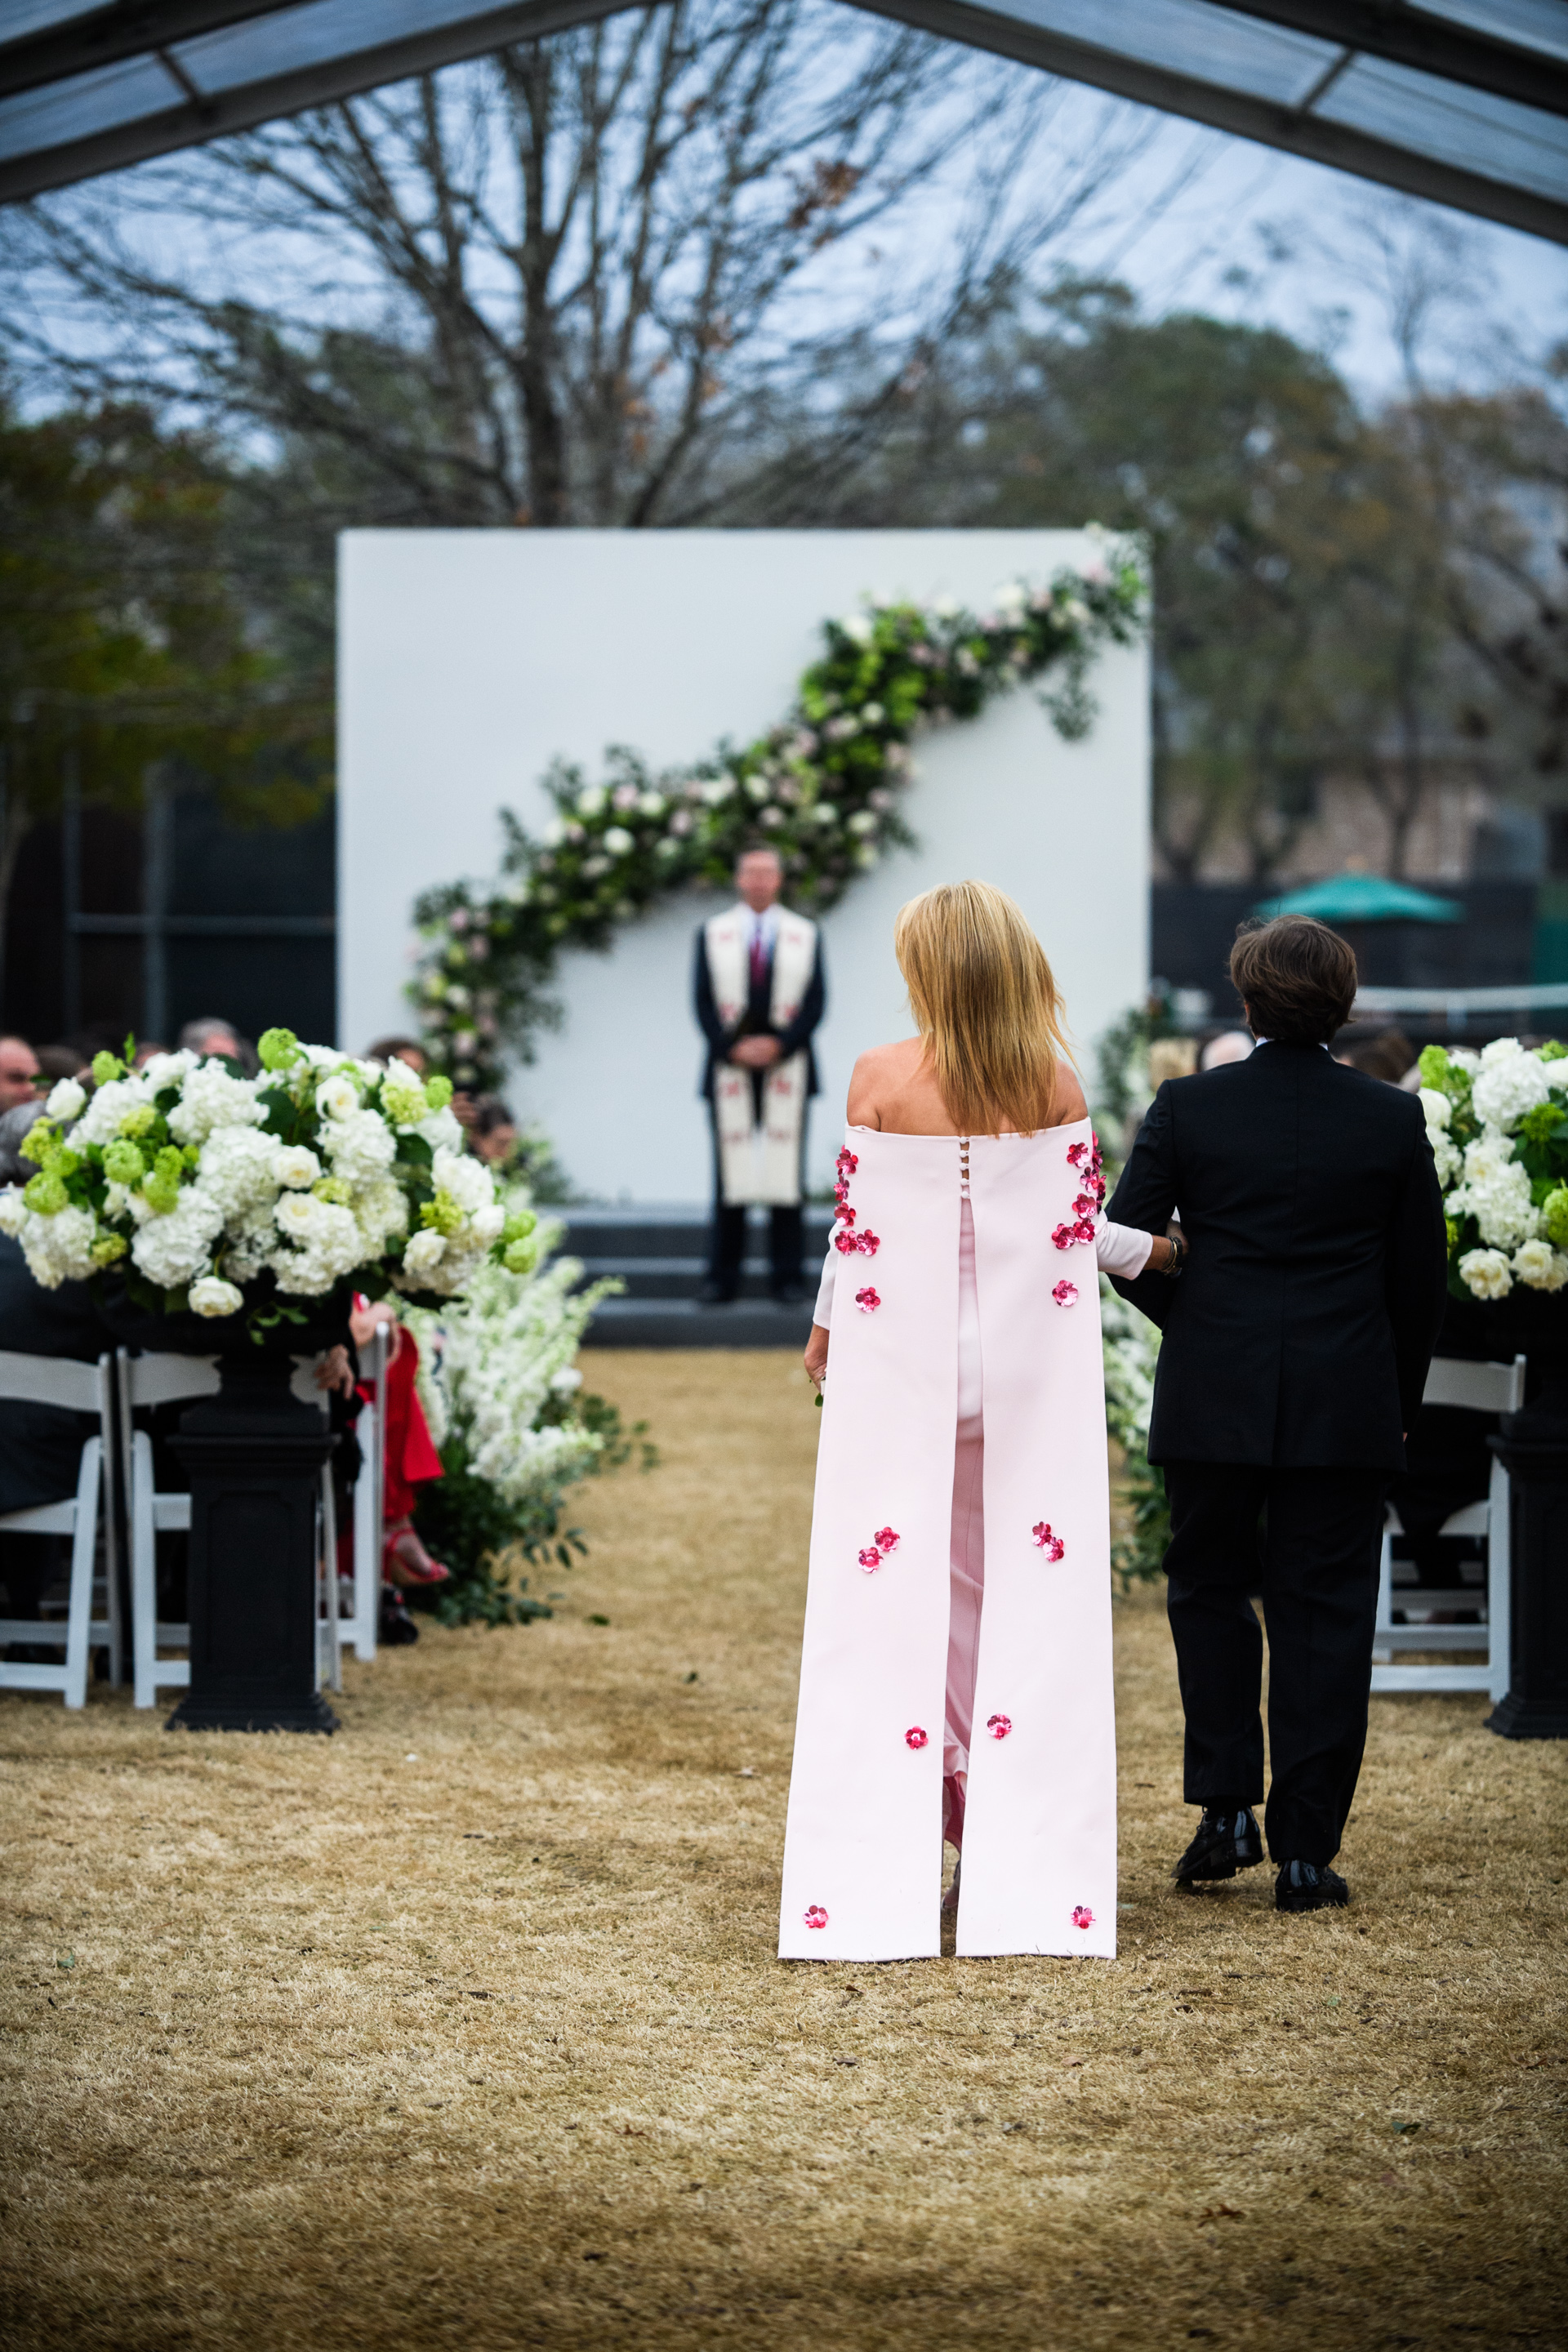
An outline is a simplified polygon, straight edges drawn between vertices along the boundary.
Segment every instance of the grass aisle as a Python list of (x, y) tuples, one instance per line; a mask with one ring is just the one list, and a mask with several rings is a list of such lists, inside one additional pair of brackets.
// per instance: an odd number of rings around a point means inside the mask
[(1119, 1606), (1123, 1954), (1116, 1963), (1016, 1960), (781, 1967), (772, 1957), (816, 1417), (792, 1359), (717, 1353), (595, 1357), (591, 1381), (654, 1426), (666, 1466), (583, 1493), (593, 1552), (554, 1622), (500, 1633), (439, 1632), (350, 1675), (338, 1739), (172, 1735), (100, 1691), (75, 1719), (46, 1698), (0, 1699), (4, 1791), (3, 2338), (13, 2352), (37, 2347), (1312, 2347), (1565, 2342), (1564, 1748), (1494, 1739), (1472, 1698), (1380, 1700), (1345, 1864), (1356, 1906), (1344, 1916), (1279, 1919), (1265, 1872), (1205, 1899), (1177, 1898), (1164, 1876), (1186, 1833), (1170, 1643), (1153, 1595)]

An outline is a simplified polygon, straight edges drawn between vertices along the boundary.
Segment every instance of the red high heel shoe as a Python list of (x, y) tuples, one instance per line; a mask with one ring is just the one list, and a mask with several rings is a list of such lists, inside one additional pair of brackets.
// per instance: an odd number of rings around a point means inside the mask
[(417, 1558), (410, 1558), (403, 1547), (409, 1543), (422, 1555), (425, 1549), (411, 1528), (404, 1527), (386, 1533), (384, 1542), (383, 1580), (399, 1591), (431, 1588), (451, 1580), (450, 1568), (425, 1558), (427, 1565), (422, 1565)]

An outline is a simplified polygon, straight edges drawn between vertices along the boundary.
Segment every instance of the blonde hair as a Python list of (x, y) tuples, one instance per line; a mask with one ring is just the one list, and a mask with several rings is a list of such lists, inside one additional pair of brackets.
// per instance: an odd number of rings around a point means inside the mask
[(1047, 956), (1014, 900), (985, 882), (967, 881), (929, 890), (902, 907), (895, 925), (895, 950), (919, 1031), (933, 1066), (943, 1105), (960, 1133), (999, 1133), (1005, 1126), (1026, 1135), (1051, 1123), (1058, 1061), (1070, 1059), (1063, 1032), (1060, 1003)]

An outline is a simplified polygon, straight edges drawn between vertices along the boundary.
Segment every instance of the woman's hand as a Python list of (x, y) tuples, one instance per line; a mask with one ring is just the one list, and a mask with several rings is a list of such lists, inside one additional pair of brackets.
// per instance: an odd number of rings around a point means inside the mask
[(805, 1368), (808, 1378), (820, 1393), (823, 1386), (827, 1362), (830, 1335), (826, 1328), (814, 1323), (804, 1356)]

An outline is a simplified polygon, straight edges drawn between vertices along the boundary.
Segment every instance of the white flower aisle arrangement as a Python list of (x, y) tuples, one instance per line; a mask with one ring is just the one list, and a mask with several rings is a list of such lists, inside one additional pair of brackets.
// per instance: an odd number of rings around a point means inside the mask
[(1147, 593), (1140, 550), (1090, 525), (1099, 551), (1044, 586), (1019, 580), (997, 587), (984, 614), (967, 613), (953, 601), (872, 600), (863, 611), (824, 623), (825, 655), (802, 676), (794, 709), (782, 722), (742, 750), (724, 743), (710, 758), (657, 778), (630, 750), (611, 751), (609, 783), (589, 783), (577, 768), (560, 762), (544, 782), (556, 813), (537, 842), (503, 811), (509, 840), (503, 883), (488, 890), (455, 883), (426, 893), (416, 909), (425, 944), (411, 994), (432, 1059), (467, 1086), (496, 1083), (503, 1041), (526, 1050), (529, 1029), (550, 1015), (545, 989), (563, 947), (607, 947), (616, 928), (678, 887), (729, 885), (738, 851), (760, 836), (778, 847), (791, 903), (811, 912), (828, 908), (889, 848), (911, 842), (899, 803), (913, 775), (911, 744), (921, 730), (978, 716), (994, 698), (1055, 671), (1060, 682), (1040, 698), (1064, 739), (1084, 736), (1095, 714), (1084, 684), (1090, 656), (1104, 642), (1130, 643), (1142, 627)]
[(106, 1052), (93, 1061), (91, 1093), (72, 1079), (56, 1086), (25, 1149), (38, 1171), (25, 1186), (0, 1191), (0, 1228), (18, 1238), (32, 1275), (43, 1286), (110, 1276), (121, 1282), (132, 1303), (152, 1312), (191, 1312), (219, 1325), (238, 1318), (258, 1345), (269, 1328), (312, 1319), (303, 1301), (343, 1303), (353, 1290), (430, 1303), (458, 1294), (488, 1262), (525, 1272), (535, 1261), (531, 1211), (507, 1213), (486, 1165), (465, 1154), (447, 1077), (421, 1080), (406, 1064), (372, 1065), (271, 1029), (259, 1041), (260, 1074), (251, 1080), (223, 1061), (185, 1052), (153, 1056), (140, 1072)]
[(1538, 1292), (1556, 1293), (1568, 1285), (1568, 1047), (1556, 1040), (1528, 1049), (1516, 1038), (1502, 1038), (1479, 1051), (1428, 1045), (1420, 1055), (1421, 1099), (1445, 1199), (1449, 1252), (1449, 1287), (1455, 1296), (1493, 1300), (1507, 1297), (1516, 1284)]

